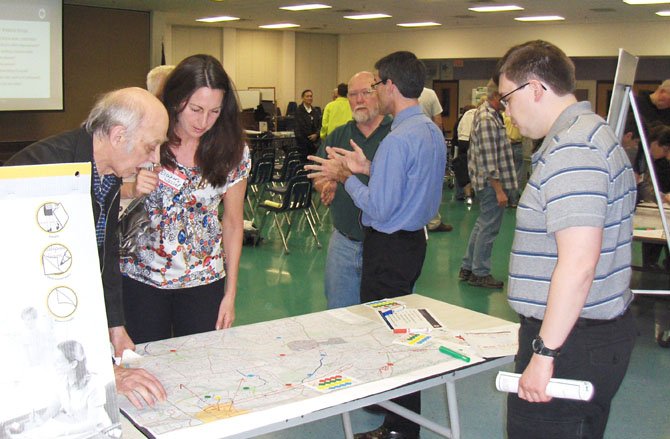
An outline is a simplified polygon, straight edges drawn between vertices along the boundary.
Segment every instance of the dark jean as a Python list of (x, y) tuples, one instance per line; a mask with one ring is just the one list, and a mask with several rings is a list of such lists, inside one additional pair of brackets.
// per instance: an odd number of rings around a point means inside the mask
[[(521, 399), (514, 393), (508, 394), (507, 417), (507, 427), (508, 439), (594, 439), (603, 438), (612, 401), (626, 373), (634, 343), (636, 331), (632, 314), (629, 310), (620, 317), (611, 321), (579, 320), (563, 345), (560, 356), (555, 359), (553, 377), (590, 381), (594, 387), (594, 397), (590, 402), (555, 398), (546, 403), (532, 403)], [(531, 342), (539, 332), (542, 321), (522, 317), (519, 332), (519, 350), (516, 357), (515, 372), (522, 373), (528, 364), (532, 355)]]
[(215, 326), (218, 315), (219, 306), (224, 295), (225, 283), (224, 279), (205, 285), (182, 289), (160, 289), (124, 276), (123, 281), (123, 298), (127, 332), (135, 343), (142, 343), (215, 330)]
[[(411, 232), (401, 231), (391, 234), (386, 234), (367, 227), (363, 247), (363, 267), (360, 293), (362, 302), (395, 297), (412, 293), (415, 283), (421, 272), (426, 253), (426, 237), (423, 229)], [(393, 431), (401, 432), (406, 435), (418, 437), (420, 426), (400, 416), (389, 412), (385, 417), (383, 425)], [(420, 413), (421, 407), (421, 400), (419, 391), (391, 400), (394, 402), (416, 413)]]

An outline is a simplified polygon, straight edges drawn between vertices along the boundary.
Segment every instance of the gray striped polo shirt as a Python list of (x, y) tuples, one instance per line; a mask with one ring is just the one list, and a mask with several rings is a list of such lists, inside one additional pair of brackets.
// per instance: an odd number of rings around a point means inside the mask
[(513, 309), (524, 316), (543, 319), (547, 301), (551, 277), (557, 261), (557, 248), (555, 232), (569, 227), (580, 226), (599, 227), (603, 229), (602, 245), (593, 283), (580, 317), (592, 319), (611, 319), (622, 314), (630, 304), (632, 296), (629, 286), (631, 273), (632, 218), (635, 206), (636, 188), (633, 172), (626, 154), (608, 124), (592, 111), (589, 102), (579, 102), (568, 107), (555, 122), (540, 148), (532, 157), (533, 172), (518, 204), (515, 234), (509, 268), (508, 301)]

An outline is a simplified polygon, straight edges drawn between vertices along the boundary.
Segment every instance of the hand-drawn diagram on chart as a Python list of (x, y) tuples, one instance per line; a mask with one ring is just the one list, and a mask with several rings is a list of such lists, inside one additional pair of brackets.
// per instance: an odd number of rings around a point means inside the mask
[(48, 202), (41, 205), (37, 212), (37, 221), (39, 225), (45, 232), (52, 233), (58, 232), (64, 228), (69, 218), (67, 211), (61, 203), (55, 202)]
[[(411, 346), (394, 343), (394, 334), (379, 321), (362, 317), (342, 309), (290, 318), (139, 345), (136, 351), (143, 355), (136, 365), (155, 373), (168, 392), (168, 401), (153, 408), (136, 409), (122, 397), (119, 401), (121, 408), (138, 425), (149, 430), (155, 437), (207, 437), (202, 430), (211, 427), (229, 434), (259, 423), (265, 424), (271, 420), (279, 422), (294, 416), (297, 410), (314, 411), (337, 404), (345, 391), (347, 398), (353, 399), (389, 389), (415, 380), (414, 372), (421, 369), (438, 373), (458, 368), (458, 361), (439, 353), (438, 346), (430, 343)], [(216, 425), (204, 424), (216, 421)]]
[(77, 294), (71, 289), (65, 286), (55, 287), (52, 291), (50, 291), (47, 297), (47, 306), (51, 314), (60, 319), (65, 319), (71, 317), (76, 310), (78, 303)]
[(42, 262), (44, 274), (50, 277), (58, 278), (65, 274), (70, 268), (72, 264), (72, 256), (70, 250), (62, 244), (51, 244), (42, 252)]

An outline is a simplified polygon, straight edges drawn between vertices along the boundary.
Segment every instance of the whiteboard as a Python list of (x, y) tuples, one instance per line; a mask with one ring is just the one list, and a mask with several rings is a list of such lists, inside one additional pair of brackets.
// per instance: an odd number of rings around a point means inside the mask
[(261, 98), (261, 92), (258, 90), (237, 90), (236, 92), (238, 96), (241, 110), (250, 109), (254, 109), (260, 104)]
[(273, 101), (274, 103), (275, 99), (275, 87), (248, 87), (248, 90), (257, 90), (261, 92), (261, 100)]

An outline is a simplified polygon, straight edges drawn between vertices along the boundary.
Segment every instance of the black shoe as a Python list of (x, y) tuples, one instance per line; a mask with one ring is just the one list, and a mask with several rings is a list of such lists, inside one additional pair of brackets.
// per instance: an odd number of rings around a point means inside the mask
[(660, 347), (665, 348), (670, 348), (670, 329), (669, 329), (660, 333), (657, 337), (657, 342)]
[(449, 232), (453, 230), (453, 226), (449, 224), (440, 223), (436, 228), (432, 229), (428, 229), (429, 232)]
[(460, 281), (467, 281), (471, 278), (472, 274), (472, 271), (468, 269), (464, 268), (460, 268), (459, 272), (458, 277)]
[(397, 431), (390, 430), (386, 427), (382, 426), (374, 430), (363, 433), (358, 433), (354, 435), (354, 439), (418, 439), (420, 435), (416, 434), (410, 434)]
[(468, 280), (468, 283), (473, 286), (487, 288), (498, 289), (502, 289), (504, 285), (502, 281), (497, 280), (490, 275), (483, 276), (479, 276), (472, 274), (471, 275)]

